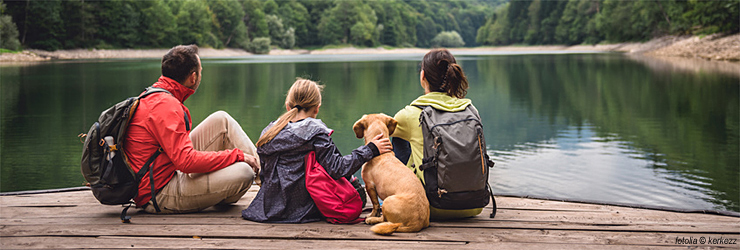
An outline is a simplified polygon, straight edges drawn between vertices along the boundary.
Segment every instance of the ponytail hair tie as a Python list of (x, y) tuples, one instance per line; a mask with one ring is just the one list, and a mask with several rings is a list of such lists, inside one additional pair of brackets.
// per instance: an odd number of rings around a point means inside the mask
[(303, 109), (300, 105), (296, 105), (292, 108), (294, 108), (298, 109), (299, 112), (302, 108)]

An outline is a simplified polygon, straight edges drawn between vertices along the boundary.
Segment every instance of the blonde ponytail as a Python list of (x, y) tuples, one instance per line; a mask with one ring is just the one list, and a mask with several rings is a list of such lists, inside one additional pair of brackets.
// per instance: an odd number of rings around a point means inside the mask
[(277, 136), (282, 129), (302, 110), (309, 111), (321, 105), (321, 91), (323, 90), (323, 86), (319, 85), (315, 82), (307, 79), (297, 78), (297, 79), (290, 88), (286, 97), (285, 105), (292, 108), (280, 116), (275, 124), (266, 132), (260, 137), (256, 144), (257, 148), (267, 143)]

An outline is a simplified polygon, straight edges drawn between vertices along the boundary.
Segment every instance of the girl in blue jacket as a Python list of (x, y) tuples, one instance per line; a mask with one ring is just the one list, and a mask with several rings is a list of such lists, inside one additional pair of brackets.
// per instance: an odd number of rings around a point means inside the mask
[(285, 103), (287, 111), (264, 129), (256, 145), (258, 153), (262, 162), (260, 176), (262, 183), (260, 190), (247, 209), (242, 211), (242, 218), (257, 222), (300, 223), (318, 221), (322, 219), (321, 214), (306, 189), (304, 157), (313, 150), (316, 155), (316, 160), (332, 178), (337, 179), (350, 176), (361, 168), (365, 162), (380, 154), (393, 151), (389, 138), (380, 139), (382, 135), (377, 136), (371, 143), (359, 147), (343, 157), (329, 136), (333, 132), (321, 120), (316, 119), (321, 103), (321, 94), (322, 86), (313, 81), (299, 78), (292, 86), (288, 92)]

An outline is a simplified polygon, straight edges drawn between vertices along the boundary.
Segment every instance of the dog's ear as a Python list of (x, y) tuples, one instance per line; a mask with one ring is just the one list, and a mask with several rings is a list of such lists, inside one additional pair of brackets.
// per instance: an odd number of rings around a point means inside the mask
[(367, 115), (363, 115), (353, 126), (353, 129), (355, 133), (357, 138), (363, 138), (364, 136), (364, 132), (366, 128), (365, 121), (365, 119)]
[(391, 117), (388, 117), (386, 124), (388, 128), (389, 133), (388, 136), (390, 137), (394, 132), (396, 128), (397, 124), (397, 120)]

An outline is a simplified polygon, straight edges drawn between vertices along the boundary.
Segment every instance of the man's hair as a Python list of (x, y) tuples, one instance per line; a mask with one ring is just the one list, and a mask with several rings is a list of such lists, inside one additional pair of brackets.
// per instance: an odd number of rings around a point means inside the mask
[(178, 45), (169, 50), (163, 57), (162, 60), (161, 72), (163, 76), (170, 78), (182, 84), (192, 72), (197, 72), (199, 66), (197, 56), (199, 49), (197, 45)]

